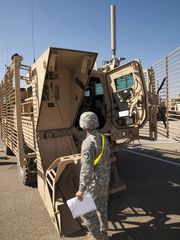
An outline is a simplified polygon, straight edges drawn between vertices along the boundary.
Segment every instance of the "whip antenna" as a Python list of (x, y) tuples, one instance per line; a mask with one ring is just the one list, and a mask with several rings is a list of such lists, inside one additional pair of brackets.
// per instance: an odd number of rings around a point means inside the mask
[(33, 60), (35, 63), (35, 50), (34, 35), (34, 7), (33, 0), (31, 0), (31, 19), (32, 33), (32, 41), (33, 55)]
[(115, 59), (116, 57), (116, 9), (115, 5), (111, 5), (111, 45), (112, 55), (112, 59)]

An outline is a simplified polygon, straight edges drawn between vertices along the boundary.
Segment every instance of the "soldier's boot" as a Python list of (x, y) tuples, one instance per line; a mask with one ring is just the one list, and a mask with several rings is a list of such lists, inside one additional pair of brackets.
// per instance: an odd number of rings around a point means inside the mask
[(107, 233), (108, 232), (101, 232), (101, 234), (102, 240), (108, 240), (109, 239)]
[(82, 239), (84, 240), (103, 240), (103, 237), (100, 235), (92, 235), (91, 234), (87, 235), (87, 236)]
[(87, 236), (82, 239), (84, 240), (104, 240), (103, 236), (100, 234), (96, 235), (92, 235), (91, 234), (87, 235)]
[(104, 240), (103, 236), (101, 234), (97, 234), (97, 235), (92, 236), (92, 240)]

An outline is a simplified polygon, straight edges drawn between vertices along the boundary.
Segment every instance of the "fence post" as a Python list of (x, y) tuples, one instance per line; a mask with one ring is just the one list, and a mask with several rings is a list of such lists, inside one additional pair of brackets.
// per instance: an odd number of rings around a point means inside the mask
[(158, 101), (155, 92), (155, 81), (154, 76), (153, 69), (152, 67), (147, 69), (147, 79), (149, 98), (149, 105), (150, 103), (149, 110), (149, 132), (150, 140), (153, 141), (157, 140), (157, 102), (155, 101)]

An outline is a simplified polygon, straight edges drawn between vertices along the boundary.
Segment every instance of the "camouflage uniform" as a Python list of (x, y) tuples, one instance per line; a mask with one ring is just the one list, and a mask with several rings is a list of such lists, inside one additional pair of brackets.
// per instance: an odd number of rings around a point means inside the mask
[(102, 149), (102, 140), (101, 135), (96, 129), (99, 125), (97, 117), (94, 113), (86, 112), (81, 115), (80, 122), (80, 126), (88, 131), (87, 138), (83, 141), (81, 149), (81, 167), (80, 178), (79, 191), (83, 192), (86, 191), (90, 192), (94, 200), (97, 207), (97, 211), (94, 211), (84, 215), (85, 223), (90, 233), (94, 236), (99, 236), (100, 234), (104, 235), (103, 239), (108, 239), (107, 234), (108, 221), (107, 217), (108, 201), (108, 189), (110, 177), (110, 152), (108, 140), (105, 137), (104, 150), (103, 154), (98, 164), (94, 166), (94, 161), (100, 153)]

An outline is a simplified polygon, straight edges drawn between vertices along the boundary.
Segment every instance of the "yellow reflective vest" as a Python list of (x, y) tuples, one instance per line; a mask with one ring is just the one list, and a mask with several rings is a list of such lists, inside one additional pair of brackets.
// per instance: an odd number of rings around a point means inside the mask
[(103, 134), (101, 134), (102, 144), (102, 148), (101, 152), (98, 156), (94, 161), (94, 166), (97, 165), (102, 157), (104, 150), (105, 139)]

